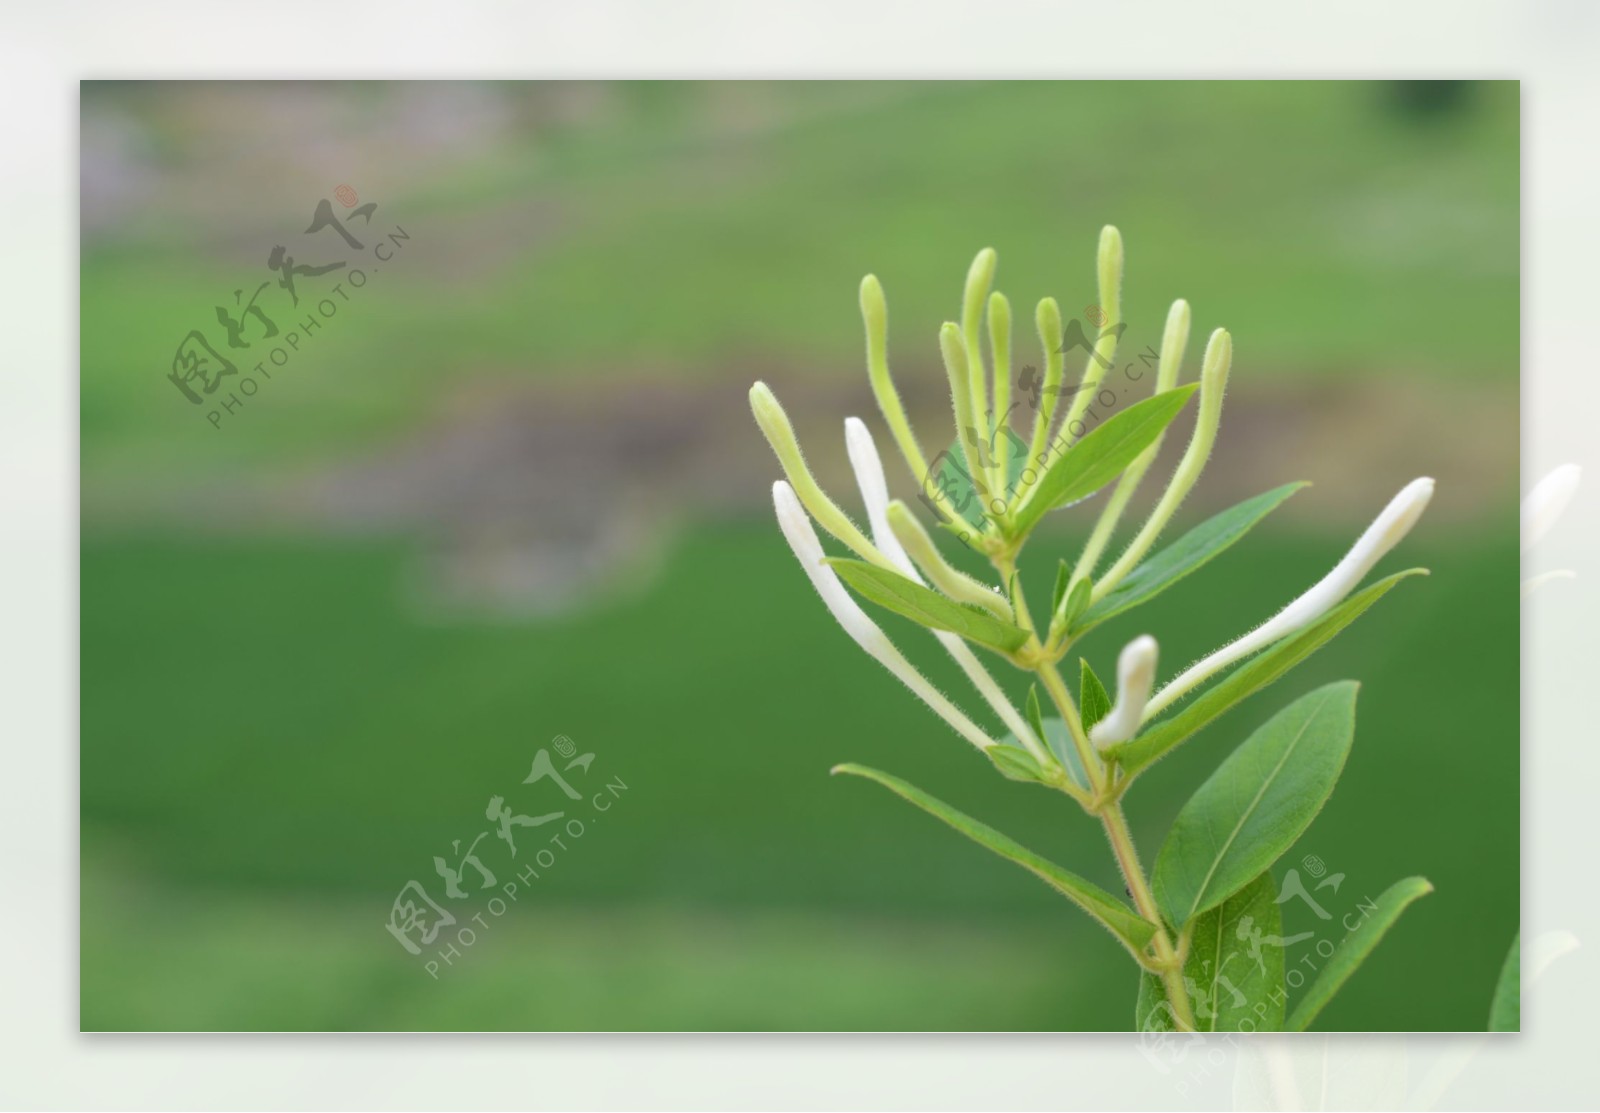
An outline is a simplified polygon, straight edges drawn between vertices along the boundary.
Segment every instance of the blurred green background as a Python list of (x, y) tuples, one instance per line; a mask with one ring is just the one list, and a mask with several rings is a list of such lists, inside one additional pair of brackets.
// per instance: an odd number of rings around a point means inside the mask
[[(1513, 83), (85, 84), (82, 89), (81, 1022), (83, 1029), (479, 1029), (1124, 1030), (1132, 1024), (1135, 973), (1113, 940), (1040, 884), (870, 784), (828, 778), (830, 764), (852, 759), (902, 775), (1110, 889), (1121, 889), (1099, 828), (1062, 797), (1004, 780), (833, 626), (771, 522), (772, 461), (744, 401), (750, 381), (764, 377), (787, 404), (824, 484), (853, 509), (841, 419), (860, 413), (889, 445), (865, 384), (856, 285), (871, 270), (889, 292), (892, 363), (927, 446), (949, 422), (935, 338), (977, 249), (993, 245), (1018, 318), (1016, 364), (1035, 359), (1031, 305), (1052, 293), (1071, 317), (1092, 303), (1096, 233), (1111, 221), (1127, 241), (1126, 352), (1154, 343), (1174, 296), (1195, 307), (1188, 379), (1206, 333), (1225, 324), (1237, 350), (1221, 444), (1179, 527), (1291, 478), (1315, 483), (1221, 560), (1079, 647), (1105, 677), (1125, 639), (1149, 630), (1173, 669), (1264, 618), (1326, 569), (1397, 488), (1420, 473), (1441, 484), (1430, 516), (1385, 567), (1429, 566), (1320, 654), (1146, 774), (1129, 808), (1147, 862), (1183, 799), (1231, 747), (1295, 695), (1342, 676), (1363, 680), (1356, 748), (1335, 796), (1278, 873), (1313, 855), (1343, 882), (1316, 895), (1336, 916), (1414, 872), (1436, 884), (1321, 1018), (1328, 1030), (1481, 1030), (1499, 965), (1518, 922), (1518, 87)], [(596, 756), (572, 812), (589, 826), (497, 917), (469, 871), (467, 900), (446, 900), (432, 860), (483, 833), (491, 795), (528, 814), (562, 806), (552, 784), (522, 785), (534, 753), (561, 734)], [(227, 353), (214, 310), (276, 278), (266, 258), (280, 244), (305, 265), (350, 259), (348, 268), (259, 294), (281, 336), (232, 353), (241, 373), (196, 407), (165, 378), (189, 329)], [(477, 935), (435, 978), (416, 957), (384, 930), (396, 893), (415, 879)], [(340, 280), (349, 300), (232, 410), (208, 416)], [(1036, 596), (1088, 530), (1088, 507), (1059, 514), (1024, 556)], [(972, 712), (980, 704), (931, 640), (891, 618), (889, 632)], [(518, 831), (519, 858), (490, 833), (477, 849), (503, 886), (546, 844), (546, 829)], [(343, 184), (377, 206), (368, 224), (334, 201), (367, 262), (311, 216)], [(1287, 927), (1328, 933), (1296, 902)], [(587, 798), (620, 779), (603, 815)]]

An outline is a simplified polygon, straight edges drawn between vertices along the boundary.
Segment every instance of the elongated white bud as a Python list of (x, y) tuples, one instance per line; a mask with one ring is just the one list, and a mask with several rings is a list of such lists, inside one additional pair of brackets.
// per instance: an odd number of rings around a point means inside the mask
[(1563, 513), (1573, 497), (1581, 477), (1581, 468), (1575, 464), (1566, 464), (1551, 471), (1533, 487), (1522, 502), (1521, 546), (1525, 552), (1545, 535)]
[[(858, 417), (846, 418), (846, 442), (849, 455), (865, 505), (874, 543), (902, 573), (914, 582), (925, 585), (924, 580), (893, 530), (888, 519), (889, 500), (881, 459), (869, 429)], [(1034, 757), (1047, 765), (1051, 760), (1028, 724), (960, 636), (948, 631), (932, 630), (933, 634), (963, 670), (985, 700)]]
[[(867, 512), (874, 543), (895, 568), (918, 584), (927, 584), (890, 520), (890, 503), (881, 458), (869, 429), (858, 417), (846, 418), (846, 438), (847, 450)], [(926, 541), (925, 554), (940, 562), (937, 566), (925, 562), (936, 588), (958, 602), (977, 603), (1009, 622), (1014, 621), (1010, 608), (1000, 596), (944, 564), (909, 514), (906, 521), (917, 532), (916, 541)]]
[(870, 431), (861, 418), (849, 417), (845, 422), (847, 451), (866, 510), (873, 542), (898, 570), (917, 582), (922, 582), (906, 552), (890, 527), (887, 518), (889, 498), (883, 465)]
[(987, 750), (996, 744), (927, 680), (898, 650), (883, 632), (851, 597), (833, 569), (824, 562), (825, 554), (808, 515), (788, 483), (780, 480), (773, 487), (774, 504), (780, 528), (813, 585), (834, 617), (858, 645), (883, 665), (965, 738), (981, 750)]
[(1421, 477), (1411, 482), (1396, 495), (1330, 573), (1261, 628), (1269, 631), (1273, 638), (1304, 626), (1333, 607), (1352, 591), (1381, 558), (1409, 533), (1428, 505), (1434, 490), (1434, 479)]
[(1125, 646), (1118, 658), (1118, 691), (1115, 705), (1091, 731), (1090, 738), (1097, 748), (1103, 749), (1131, 738), (1138, 729), (1151, 693), (1158, 663), (1158, 644), (1152, 636), (1142, 635)]
[(1284, 608), (1268, 622), (1198, 662), (1158, 692), (1146, 707), (1144, 718), (1154, 716), (1212, 674), (1316, 620), (1343, 600), (1376, 564), (1412, 529), (1431, 499), (1435, 480), (1424, 477), (1409, 482), (1390, 502), (1338, 564), (1324, 578)]

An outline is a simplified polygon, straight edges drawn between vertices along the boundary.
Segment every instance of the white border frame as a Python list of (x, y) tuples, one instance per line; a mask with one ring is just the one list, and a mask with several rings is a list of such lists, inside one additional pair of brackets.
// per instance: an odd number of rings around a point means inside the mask
[[(720, 2), (527, 4), (459, 2), (437, 12), (372, 3), (225, 5), (190, 2), (34, 4), (0, 14), (0, 77), (6, 121), (0, 211), (8, 214), (3, 282), (10, 366), (0, 380), (0, 484), (4, 487), (0, 718), (7, 744), (0, 789), (7, 909), (0, 917), (0, 1103), (17, 1108), (883, 1108), (1231, 1108), (1229, 1068), (1188, 1094), (1149, 1070), (1129, 1037), (80, 1036), (77, 1030), (77, 82), (81, 77), (535, 77), (704, 76), (1327, 77), (1458, 76), (1522, 78), (1524, 110), (1524, 489), (1552, 466), (1576, 459), (1592, 476), (1546, 547), (1581, 578), (1551, 587), (1528, 606), (1523, 837), (1525, 936), (1562, 928), (1589, 942), (1524, 1005), (1525, 1034), (1484, 1049), (1445, 1101), (1493, 1108), (1596, 1108), (1600, 1093), (1589, 1065), (1600, 913), (1591, 852), (1600, 759), (1587, 706), (1595, 652), (1584, 637), (1600, 583), (1593, 420), (1600, 376), (1593, 347), (1600, 227), (1595, 215), (1600, 19), (1578, 0), (1412, 4), (1358, 0), (1335, 5), (1149, 0), (1115, 4), (831, 0), (789, 5)], [(1447, 1037), (1410, 1037), (1411, 1055), (1424, 1061), (1460, 1045)], [(1369, 1037), (1339, 1041), (1340, 1051), (1382, 1051), (1398, 1041)]]

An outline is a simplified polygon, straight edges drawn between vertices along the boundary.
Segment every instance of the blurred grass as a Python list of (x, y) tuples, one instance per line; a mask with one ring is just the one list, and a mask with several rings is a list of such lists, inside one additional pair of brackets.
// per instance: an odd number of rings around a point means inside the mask
[(433, 980), (416, 962), (396, 962), (388, 946), (374, 946), (374, 908), (355, 902), (332, 904), (278, 895), (237, 893), (199, 900), (190, 888), (127, 885), (96, 876), (85, 922), (84, 976), (99, 988), (84, 1004), (82, 1027), (96, 1030), (559, 1031), (1051, 1030), (1059, 1024), (1063, 1000), (1123, 997), (1127, 971), (1115, 963), (1088, 964), (1062, 948), (1062, 932), (1050, 923), (929, 924), (918, 920), (803, 913), (687, 911), (638, 906), (601, 912), (535, 905), (515, 907), (480, 933), (477, 942)]
[[(405, 554), (378, 546), (120, 539), (90, 545), (84, 553), (82, 799), (85, 867), (117, 862), (162, 893), (181, 885), (196, 916), (158, 915), (187, 926), (154, 932), (137, 893), (124, 900), (89, 867), (84, 885), (85, 926), (84, 1026), (160, 1025), (188, 1006), (145, 988), (214, 981), (192, 944), (201, 939), (256, 972), (281, 966), (277, 994), (305, 994), (305, 1023), (329, 1016), (302, 958), (308, 925), (380, 983), (428, 978), (380, 927), (393, 895), (409, 878), (431, 879), (431, 856), (477, 833), (490, 794), (516, 799), (532, 752), (560, 732), (598, 753), (595, 770), (628, 781), (612, 830), (588, 838), (539, 890), (566, 924), (583, 908), (596, 919), (579, 937), (654, 907), (689, 922), (647, 943), (667, 966), (708, 962), (692, 923), (745, 910), (764, 925), (737, 945), (806, 971), (815, 994), (786, 999), (765, 982), (715, 979), (732, 997), (682, 1017), (740, 1026), (920, 1028), (937, 1015), (956, 1028), (993, 1015), (1002, 1027), (1123, 1028), (1129, 992), (1073, 992), (1084, 971), (1126, 966), (1114, 942), (1041, 886), (868, 785), (830, 781), (826, 768), (846, 758), (900, 773), (1110, 888), (1120, 888), (1091, 821), (1043, 791), (1002, 781), (880, 670), (862, 667), (770, 529), (728, 525), (689, 534), (648, 596), (549, 627), (422, 626), (393, 605)], [(1368, 894), (1413, 871), (1431, 877), (1439, 891), (1415, 910), (1326, 1016), (1331, 1027), (1431, 1030), (1476, 1024), (1518, 916), (1517, 673), (1503, 664), (1518, 635), (1515, 546), (1492, 539), (1407, 551), (1436, 574), (1403, 590), (1297, 672), (1147, 773), (1130, 809), (1147, 854), (1190, 789), (1231, 745), (1295, 694), (1339, 676), (1363, 678), (1357, 749), (1336, 795), (1295, 853), (1316, 853)], [(1327, 564), (1321, 541), (1260, 535), (1140, 615), (1139, 628), (1161, 629), (1168, 660), (1184, 661), (1270, 610)], [(561, 1028), (574, 1005), (537, 988), (498, 997), (489, 983), (531, 972), (543, 917), (519, 907), (517, 931), (490, 935), (469, 958), (486, 973), (404, 994), (425, 1023), (490, 1028)], [(825, 948), (802, 945), (819, 915), (889, 922), (910, 947), (948, 948), (949, 961), (876, 963), (883, 937), (839, 932)], [(992, 981), (957, 979), (973, 1010), (928, 1013), (917, 997), (950, 980), (967, 931), (1008, 955)], [(293, 1011), (243, 994), (206, 1004), (208, 1023), (247, 1028)], [(618, 992), (598, 1026), (630, 1029), (659, 1022), (661, 1002)], [(385, 1026), (386, 993), (340, 1001), (350, 1027)], [(1129, 628), (1122, 620), (1085, 643), (1092, 663), (1106, 675)], [(1047, 1002), (1022, 987), (1033, 962), (1059, 980)], [(948, 664), (921, 653), (935, 677), (959, 692)], [(1396, 997), (1384, 972), (1405, 972), (1406, 996)], [(1052, 543), (1033, 552), (1038, 577)], [(327, 900), (326, 918), (299, 905)]]

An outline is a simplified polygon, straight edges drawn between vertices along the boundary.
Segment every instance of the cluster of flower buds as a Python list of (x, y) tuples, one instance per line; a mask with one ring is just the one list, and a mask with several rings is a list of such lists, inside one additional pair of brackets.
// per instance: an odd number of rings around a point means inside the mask
[[(1215, 443), (1232, 359), (1232, 337), (1217, 328), (1206, 345), (1197, 386), (1178, 384), (1192, 316), (1187, 302), (1176, 301), (1168, 314), (1151, 396), (1109, 417), (1093, 409), (1125, 326), (1120, 312), (1124, 246), (1116, 228), (1106, 227), (1099, 243), (1097, 334), (1077, 389), (1063, 389), (1065, 347), (1061, 313), (1053, 298), (1040, 301), (1034, 314), (1045, 367), (1030, 436), (1019, 438), (1011, 427), (1011, 309), (1005, 295), (992, 290), (998, 258), (991, 248), (979, 252), (967, 274), (960, 321), (944, 323), (937, 338), (950, 386), (957, 450), (982, 506), (981, 522), (964, 517), (940, 482), (912, 427), (888, 368), (886, 296), (871, 274), (860, 285), (870, 384), (890, 434), (940, 527), (976, 542), (993, 566), (998, 582), (985, 584), (950, 565), (905, 502), (891, 499), (874, 437), (860, 418), (846, 419), (846, 444), (865, 510), (866, 532), (815, 482), (786, 413), (767, 385), (757, 382), (750, 392), (751, 409), (786, 473), (772, 490), (779, 525), (813, 585), (848, 634), (974, 746), (987, 752), (1000, 744), (913, 666), (855, 600), (848, 587), (931, 628), (1017, 743), (1045, 768), (1057, 764), (1035, 716), (1019, 712), (967, 643), (983, 644), (1030, 672), (1060, 660), (1077, 631), (1074, 621), (1117, 602), (1117, 590), (1145, 576), (1152, 548), (1198, 480)], [(1157, 687), (1158, 645), (1148, 633), (1128, 642), (1118, 660), (1116, 700), (1087, 733), (1098, 752), (1132, 739), (1161, 712), (1213, 676), (1315, 622), (1340, 603), (1417, 521), (1433, 493), (1431, 478), (1407, 483), (1327, 575), (1270, 619)], [(1050, 622), (1037, 628), (1026, 607), (1016, 573), (1016, 554), (1045, 513), (1103, 493), (1099, 517), (1071, 571), (1063, 562)], [(1187, 447), (1153, 508), (1109, 567), (1095, 573), (1138, 486), (1154, 462), (1167, 426), (1195, 393), (1197, 414)], [(828, 558), (812, 522), (860, 559)]]

